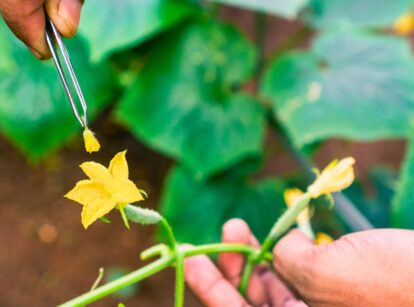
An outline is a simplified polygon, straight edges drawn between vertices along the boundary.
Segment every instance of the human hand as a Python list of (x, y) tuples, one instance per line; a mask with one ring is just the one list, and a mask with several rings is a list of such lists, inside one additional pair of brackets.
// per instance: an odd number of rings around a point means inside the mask
[(281, 239), (274, 249), (274, 268), (282, 280), (310, 306), (327, 306), (331, 307), (342, 306), (359, 306), (368, 307), (373, 306), (402, 307), (414, 306), (414, 231), (394, 229), (378, 229), (349, 234), (330, 244), (320, 246), (316, 246), (300, 231), (294, 230)]
[[(185, 261), (185, 274), (186, 280), (193, 291), (206, 306), (213, 307), (269, 306), (280, 307), (306, 307), (304, 303), (296, 299), (294, 296), (269, 267), (263, 266), (256, 268), (251, 277), (247, 293), (248, 303), (239, 293), (237, 289), (243, 272), (244, 258), (241, 254), (233, 253), (223, 253), (219, 255), (218, 262), (221, 271), (216, 267), (208, 257), (204, 255), (187, 258)], [(260, 246), (245, 222), (239, 219), (234, 219), (229, 221), (223, 226), (222, 239), (224, 243), (240, 243), (256, 247)]]
[(22, 40), (36, 57), (40, 59), (45, 59), (50, 57), (50, 52), (45, 39), (45, 10), (61, 34), (66, 37), (71, 37), (76, 33), (79, 22), (81, 8), (84, 0), (0, 0), (0, 13), (10, 28), (18, 38)]
[[(281, 239), (274, 249), (274, 266), (279, 279), (267, 269), (263, 271), (257, 270), (250, 281), (247, 297), (252, 305), (289, 306), (306, 306), (295, 298), (285, 285), (289, 286), (296, 295), (312, 306), (414, 306), (414, 231), (390, 229), (382, 229), (356, 233), (345, 236), (329, 245), (317, 246), (298, 230), (294, 230)], [(186, 259), (186, 277), (189, 284), (198, 297), (208, 306), (249, 306), (247, 302), (239, 295), (235, 288), (239, 281), (243, 260), (239, 254), (223, 254), (219, 259), (219, 265), (222, 269), (223, 276), (205, 256)], [(224, 225), (223, 238), (228, 242), (238, 242), (248, 244), (257, 244), (245, 224), (239, 220), (233, 220)]]

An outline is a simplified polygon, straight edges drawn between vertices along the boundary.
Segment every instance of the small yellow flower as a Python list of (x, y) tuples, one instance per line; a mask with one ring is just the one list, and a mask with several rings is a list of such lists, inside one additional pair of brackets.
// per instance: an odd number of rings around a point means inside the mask
[(408, 13), (399, 17), (394, 24), (393, 28), (396, 33), (403, 35), (407, 35), (413, 32), (414, 28), (414, 14), (412, 13)]
[(112, 159), (108, 168), (98, 163), (92, 162), (85, 162), (80, 165), (81, 168), (90, 179), (79, 181), (73, 189), (64, 196), (67, 198), (73, 200), (83, 205), (81, 220), (86, 230), (93, 222), (102, 217), (115, 208), (122, 211), (128, 204), (139, 201), (144, 199), (140, 191), (132, 181), (128, 179), (129, 174), (127, 161), (125, 157), (126, 150), (119, 153)]
[(329, 244), (335, 241), (334, 240), (332, 237), (327, 234), (322, 232), (318, 232), (315, 237), (314, 242), (317, 245), (322, 245)]
[(100, 147), (100, 145), (94, 134), (91, 130), (86, 127), (83, 133), (84, 142), (85, 144), (85, 148), (88, 153), (96, 152), (99, 151)]
[[(297, 200), (301, 198), (304, 193), (299, 189), (297, 188), (293, 188), (285, 190), (284, 195), (284, 199), (288, 207), (292, 207), (297, 201)], [(309, 207), (306, 207), (298, 216), (296, 220), (299, 225), (303, 225), (309, 223), (310, 217), (310, 212)]]
[(336, 160), (332, 162), (319, 174), (317, 176), (316, 180), (308, 187), (307, 191), (310, 197), (316, 198), (324, 194), (328, 194), (340, 191), (350, 186), (353, 181), (355, 176), (353, 166), (355, 162), (354, 158), (348, 157), (340, 161)]

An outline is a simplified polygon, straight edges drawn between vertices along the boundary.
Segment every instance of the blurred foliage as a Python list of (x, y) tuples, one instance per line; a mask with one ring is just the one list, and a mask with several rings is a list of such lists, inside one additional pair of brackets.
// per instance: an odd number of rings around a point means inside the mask
[[(177, 161), (167, 178), (161, 203), (163, 212), (171, 221), (180, 240), (196, 243), (218, 241), (222, 222), (231, 217), (241, 217), (247, 220), (260, 238), (285, 208), (281, 195), (288, 181), (284, 179), (256, 175), (265, 167), (264, 156), (273, 153), (271, 148), (264, 148), (264, 138), (268, 127), (279, 127), (286, 132), (297, 151), (304, 150), (311, 156), (329, 137), (368, 141), (395, 138), (412, 139), (414, 122), (414, 61), (408, 38), (397, 35), (391, 30), (397, 18), (413, 9), (413, 0), (297, 0), (293, 1), (233, 0), (198, 1), (192, 0), (134, 0), (108, 1), (89, 0), (85, 3), (78, 36), (67, 43), (93, 118), (108, 107), (135, 136), (151, 148)], [(4, 25), (0, 23), (0, 130), (32, 160), (39, 160), (65, 144), (69, 138), (80, 130), (74, 119), (52, 62), (37, 62)], [(390, 226), (414, 227), (414, 198), (410, 197), (414, 181), (414, 151), (411, 145), (400, 180), (384, 169), (374, 169), (371, 178), (374, 194), (370, 195), (356, 183), (347, 194), (363, 213), (378, 227)], [(282, 29), (266, 29), (264, 14), (299, 20), (297, 34), (292, 34), (287, 44), (282, 44), (273, 50), (274, 57), (263, 59), (263, 36)], [(249, 39), (236, 27), (220, 21), (220, 8), (226, 5), (257, 11), (256, 37)], [(336, 236), (344, 231), (340, 223), (322, 210), (316, 210), (317, 229), (327, 229)], [(311, 46), (298, 52), (299, 46), (306, 45), (311, 38)], [(252, 89), (255, 82), (260, 90)]]
[(170, 27), (196, 12), (196, 8), (188, 4), (178, 0), (154, 0), (150, 1), (146, 0), (141, 1), (133, 0), (117, 0), (115, 3), (111, 0), (88, 0), (88, 4), (84, 8), (82, 12), (82, 22), (80, 25), (79, 32), (87, 41), (91, 51), (91, 58), (96, 61), (114, 52), (134, 46), (147, 40), (156, 34), (166, 30)]
[(225, 4), (238, 7), (250, 9), (287, 18), (295, 18), (308, 2), (308, 0), (280, 0), (276, 1), (262, 0), (211, 0), (211, 1)]
[(305, 20), (317, 28), (325, 28), (327, 29), (339, 27), (360, 27), (383, 28), (387, 27), (394, 23), (397, 18), (405, 12), (410, 10), (413, 4), (412, 0), (394, 0), (390, 1), (382, 0), (310, 0), (308, 11), (305, 14)]
[(209, 180), (197, 180), (194, 175), (182, 168), (176, 167), (171, 172), (167, 180), (162, 202), (162, 210), (174, 229), (175, 234), (184, 242), (195, 243), (205, 243), (218, 242), (221, 237), (221, 227), (228, 219), (236, 217), (244, 219), (251, 226), (253, 231), (260, 240), (264, 238), (278, 216), (286, 209), (283, 198), (283, 193), (286, 186), (282, 181), (276, 178), (268, 178), (257, 181), (250, 180), (245, 176), (238, 174), (225, 174)]
[(138, 136), (152, 147), (179, 160), (188, 166), (197, 175), (203, 177), (227, 167), (248, 155), (260, 154), (264, 130), (264, 112), (255, 99), (236, 90), (242, 82), (252, 75), (255, 62), (255, 54), (253, 46), (233, 27), (207, 21), (193, 24), (177, 31), (174, 36), (168, 36), (152, 50), (150, 58), (141, 72), (121, 100), (118, 110), (119, 116)]
[(400, 181), (397, 187), (397, 191), (396, 196), (393, 203), (392, 210), (392, 218), (393, 226), (397, 227), (406, 228), (414, 228), (414, 198), (412, 194), (414, 187), (414, 144), (412, 140), (409, 144), (406, 157), (405, 158), (405, 163), (400, 176)]
[(309, 52), (293, 52), (278, 58), (270, 64), (262, 85), (263, 93), (273, 101), (273, 110), (280, 121), (286, 128), (296, 145), (300, 146), (331, 137), (339, 137), (357, 140), (375, 140), (387, 138), (409, 136), (412, 131), (414, 111), (414, 63), (409, 45), (406, 39), (355, 31), (336, 31), (323, 34), (315, 38)]
[(367, 193), (361, 183), (357, 181), (346, 191), (346, 194), (349, 198), (369, 220), (375, 227), (380, 228), (388, 227), (390, 225), (391, 217), (391, 205), (390, 205), (396, 191), (397, 179), (396, 174), (389, 169), (383, 167), (379, 167), (373, 169), (370, 173), (369, 180), (371, 191)]

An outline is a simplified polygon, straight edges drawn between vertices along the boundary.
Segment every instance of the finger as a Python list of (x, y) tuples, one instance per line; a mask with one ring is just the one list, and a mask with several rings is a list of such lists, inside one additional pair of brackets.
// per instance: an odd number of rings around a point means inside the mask
[(266, 290), (268, 294), (268, 299), (273, 307), (305, 307), (307, 306), (304, 302), (297, 299), (290, 291), (287, 287), (273, 272), (268, 271), (261, 275), (261, 279)]
[(207, 256), (203, 255), (186, 258), (185, 261), (185, 278), (188, 284), (195, 294), (206, 306), (213, 307), (236, 307), (249, 306), (243, 298), (237, 291), (223, 276)]
[(36, 57), (40, 59), (48, 57), (49, 53), (49, 50), (46, 44), (45, 37), (45, 17), (43, 5), (44, 1), (42, 0), (22, 0), (18, 1), (12, 0), (4, 0), (0, 2), (0, 12), (3, 16), (6, 22), (15, 35), (25, 43)]
[(310, 278), (312, 266), (312, 253), (315, 251), (314, 246), (311, 240), (299, 230), (295, 229), (290, 232), (280, 240), (273, 250), (274, 259), (273, 262), (275, 270), (285, 283), (287, 283), (300, 293), (300, 287), (306, 287), (307, 284), (311, 282)]
[[(259, 244), (257, 240), (251, 232), (247, 224), (242, 219), (232, 219), (223, 225), (222, 240), (225, 243), (239, 243), (259, 247)], [(238, 253), (223, 253), (219, 255), (218, 263), (224, 275), (234, 287), (238, 287), (239, 285), (245, 262), (244, 256)], [(247, 296), (250, 302), (251, 302), (255, 305), (262, 305), (267, 299), (265, 290), (260, 280), (257, 267), (253, 273), (250, 280), (247, 292)]]
[(74, 36), (77, 31), (79, 23), (81, 10), (84, 0), (46, 0), (45, 5), (47, 13), (57, 28), (60, 34), (66, 37), (70, 37)]
[[(239, 219), (233, 219), (225, 223), (223, 227), (222, 234), (222, 239), (223, 243), (238, 243), (242, 244), (258, 246), (257, 241), (252, 234), (248, 226), (243, 220)], [(218, 258), (218, 263), (223, 272), (226, 277), (233, 285), (237, 287), (240, 282), (241, 275), (244, 265), (245, 260), (243, 255), (239, 253), (221, 253)]]

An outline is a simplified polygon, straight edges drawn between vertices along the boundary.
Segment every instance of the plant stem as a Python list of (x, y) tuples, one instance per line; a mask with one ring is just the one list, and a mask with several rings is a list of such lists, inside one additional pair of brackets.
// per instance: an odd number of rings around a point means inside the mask
[[(149, 264), (114, 281), (108, 283), (91, 291), (77, 297), (59, 306), (62, 307), (82, 306), (94, 302), (115, 292), (122, 288), (142, 280), (176, 263), (177, 271), (176, 280), (177, 284), (176, 293), (176, 299), (178, 296), (177, 306), (181, 306), (184, 296), (178, 293), (183, 293), (184, 289), (184, 273), (183, 268), (184, 258), (202, 254), (213, 254), (227, 252), (239, 253), (246, 254), (247, 258), (251, 257), (257, 254), (259, 251), (251, 246), (234, 243), (219, 243), (215, 244), (209, 244), (192, 247), (181, 251), (177, 245), (174, 251), (169, 254), (163, 256), (159, 259)], [(267, 252), (263, 257), (266, 261), (272, 261), (272, 254)]]
[(258, 263), (264, 259), (264, 255), (269, 251), (277, 239), (281, 236), (294, 224), (297, 217), (302, 211), (304, 209), (308, 206), (310, 199), (309, 195), (305, 192), (297, 201), (293, 206), (288, 208), (285, 212), (276, 222), (270, 231), (261, 247), (259, 252), (256, 257), (248, 258), (249, 262), (247, 263), (242, 276), (240, 287), (240, 291), (242, 294), (246, 293), (248, 285), (249, 280), (253, 269), (249, 266), (253, 266)]
[(269, 233), (261, 247), (260, 251), (257, 257), (259, 259), (261, 259), (265, 253), (270, 249), (278, 238), (282, 235), (294, 224), (297, 217), (302, 211), (304, 209), (308, 206), (310, 200), (310, 196), (306, 193), (298, 199), (296, 203), (285, 212), (276, 222)]
[(171, 227), (167, 220), (163, 217), (162, 217), (160, 221), (160, 224), (164, 230), (167, 236), (168, 245), (170, 248), (174, 250), (176, 248), (177, 242), (175, 238)]
[(174, 255), (170, 255), (159, 259), (149, 264), (114, 281), (108, 283), (91, 291), (79, 296), (74, 299), (67, 302), (59, 306), (62, 307), (84, 306), (96, 301), (113, 293), (125, 287), (135, 283), (164, 269), (171, 265), (174, 261)]
[(177, 251), (175, 255), (175, 270), (176, 274), (175, 287), (175, 307), (183, 307), (184, 305), (184, 293), (185, 289), (184, 276), (184, 256), (182, 252), (177, 249)]
[[(253, 255), (258, 253), (258, 250), (250, 246), (241, 244), (233, 243), (220, 243), (216, 244), (209, 244), (197, 246), (191, 248), (184, 251), (184, 257), (189, 257), (201, 254), (213, 254), (229, 252), (234, 253), (240, 253), (245, 254), (248, 256)], [(267, 261), (272, 261), (273, 258), (271, 253), (266, 253), (263, 258)]]
[(252, 274), (255, 264), (254, 260), (248, 258), (248, 261), (247, 261), (245, 266), (243, 272), (239, 288), (240, 293), (244, 296), (246, 295), (249, 282), (251, 274)]

